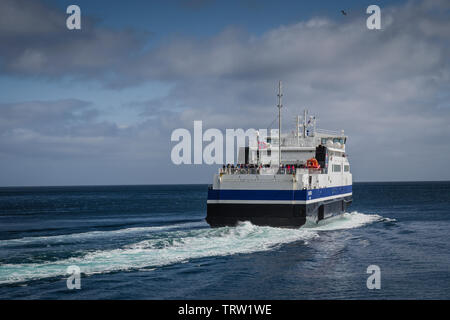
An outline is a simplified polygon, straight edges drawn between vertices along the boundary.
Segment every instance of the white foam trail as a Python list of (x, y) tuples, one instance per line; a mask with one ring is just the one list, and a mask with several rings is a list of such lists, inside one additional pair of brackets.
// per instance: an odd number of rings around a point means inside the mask
[(383, 218), (382, 221), (385, 222), (397, 222), (397, 220), (393, 218)]
[(305, 240), (317, 236), (317, 233), (311, 231), (298, 229), (286, 229), (255, 226), (248, 222), (244, 222), (238, 226), (213, 229), (205, 229), (186, 231), (172, 231), (163, 238), (151, 239), (143, 241), (117, 249), (91, 252), (82, 257), (73, 258), (52, 262), (37, 264), (5, 264), (0, 266), (0, 284), (19, 282), (36, 279), (66, 275), (66, 268), (71, 265), (78, 265), (84, 274), (95, 274), (121, 270), (138, 269), (161, 266), (209, 256), (222, 256), (240, 253), (249, 253), (270, 250), (281, 244), (301, 240)]
[(309, 222), (305, 224), (302, 228), (307, 230), (320, 231), (327, 231), (347, 229), (357, 228), (377, 221), (382, 221), (384, 217), (374, 214), (365, 214), (357, 212), (353, 212), (349, 213), (345, 213), (341, 215), (324, 220), (320, 221), (318, 224)]
[(182, 228), (191, 228), (205, 226), (205, 222), (195, 222), (191, 223), (186, 223), (169, 225), (163, 226), (141, 227), (126, 228), (122, 229), (105, 231), (94, 231), (70, 234), (66, 234), (51, 236), (45, 236), (27, 237), (15, 239), (0, 240), (0, 247), (15, 245), (22, 245), (40, 243), (51, 244), (61, 242), (76, 241), (94, 239), (108, 237), (114, 237), (122, 235), (145, 233), (159, 231), (167, 231)]
[(0, 265), (0, 284), (22, 282), (30, 280), (51, 277), (66, 276), (66, 268), (71, 265), (76, 265), (80, 267), (82, 272), (88, 275), (123, 270), (133, 270), (166, 265), (183, 262), (193, 259), (214, 256), (223, 256), (241, 253), (250, 253), (271, 250), (283, 244), (301, 240), (306, 242), (320, 235), (318, 231), (346, 229), (359, 227), (372, 222), (379, 221), (383, 217), (376, 215), (366, 215), (358, 212), (354, 212), (322, 222), (317, 225), (303, 227), (299, 229), (287, 229), (255, 226), (248, 222), (241, 223), (239, 226), (210, 229), (178, 230), (165, 233), (159, 236), (112, 250), (101, 250), (88, 253), (82, 257), (76, 257), (53, 262), (34, 264), (8, 264)]

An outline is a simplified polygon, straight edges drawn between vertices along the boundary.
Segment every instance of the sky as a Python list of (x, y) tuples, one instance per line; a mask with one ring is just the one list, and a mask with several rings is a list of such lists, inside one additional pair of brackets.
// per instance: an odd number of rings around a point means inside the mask
[[(318, 128), (344, 131), (348, 137), (347, 147), (354, 181), (393, 181), (450, 180), (450, 59), (450, 2), (445, 0), (383, 1), (260, 1), (252, 0), (230, 1), (195, 0), (153, 1), (47, 0), (0, 0), (0, 186), (210, 183), (219, 165), (173, 165), (169, 154), (176, 143), (170, 141), (172, 131), (183, 127), (193, 132), (193, 120), (203, 120), (203, 128), (265, 128), (277, 117), (276, 92), (278, 81), (282, 80), (284, 89), (283, 128), (294, 127), (294, 116), (306, 108), (318, 118)], [(381, 7), (381, 30), (368, 30), (366, 9), (371, 3)], [(68, 30), (66, 8), (75, 3), (81, 8), (81, 30)]]

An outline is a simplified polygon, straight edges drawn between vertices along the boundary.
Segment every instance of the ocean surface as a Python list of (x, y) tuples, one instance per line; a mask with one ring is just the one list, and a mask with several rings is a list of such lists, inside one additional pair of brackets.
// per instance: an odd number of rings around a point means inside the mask
[[(416, 182), (412, 183), (354, 183), (354, 201), (348, 213), (317, 225), (309, 224), (299, 229), (285, 229), (255, 226), (245, 222), (236, 227), (210, 229), (205, 221), (207, 185), (59, 187), (0, 188), (0, 299), (450, 299), (450, 182)], [(378, 265), (381, 271), (381, 289), (369, 290), (366, 285), (368, 265)], [(77, 265), (81, 271), (81, 289), (67, 289), (67, 266)]]

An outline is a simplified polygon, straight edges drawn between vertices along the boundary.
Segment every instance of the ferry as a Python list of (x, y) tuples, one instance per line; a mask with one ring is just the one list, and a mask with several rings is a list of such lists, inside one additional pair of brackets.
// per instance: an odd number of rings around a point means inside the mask
[(224, 165), (214, 177), (212, 185), (208, 186), (207, 211), (206, 221), (211, 227), (234, 226), (241, 221), (250, 221), (253, 225), (298, 228), (308, 221), (317, 222), (344, 213), (352, 201), (352, 176), (346, 148), (347, 138), (343, 130), (339, 132), (317, 129), (315, 116), (308, 116), (308, 111), (305, 110), (302, 117), (296, 116), (296, 130), (290, 133), (282, 134), (281, 127), (282, 91), (281, 82), (278, 84), (278, 134), (269, 134), (265, 137), (261, 137), (256, 133), (257, 144), (239, 148), (237, 163)]

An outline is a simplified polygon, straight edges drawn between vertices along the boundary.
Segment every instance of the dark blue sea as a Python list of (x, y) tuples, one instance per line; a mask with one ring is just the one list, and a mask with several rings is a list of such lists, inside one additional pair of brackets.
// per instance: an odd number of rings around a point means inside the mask
[[(354, 183), (354, 201), (348, 213), (317, 225), (309, 224), (299, 229), (284, 229), (254, 226), (246, 221), (236, 227), (211, 229), (205, 222), (207, 185), (191, 185), (0, 188), (0, 299), (450, 299), (450, 182), (414, 182), (410, 183)], [(81, 289), (67, 289), (67, 266), (76, 265), (81, 269)], [(367, 289), (368, 265), (378, 265), (381, 271), (381, 289)]]

